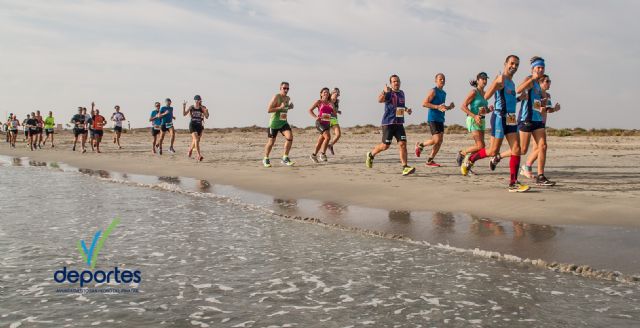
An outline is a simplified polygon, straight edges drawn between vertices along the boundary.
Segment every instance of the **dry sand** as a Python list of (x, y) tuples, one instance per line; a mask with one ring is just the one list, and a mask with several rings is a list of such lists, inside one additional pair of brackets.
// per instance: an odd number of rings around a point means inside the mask
[[(4, 142), (0, 143), (0, 154), (11, 156), (24, 156), (43, 161), (61, 161), (77, 167), (161, 176), (183, 176), (208, 180), (213, 183), (232, 185), (243, 189), (265, 193), (281, 198), (304, 198), (395, 210), (420, 210), (462, 212), (490, 218), (514, 220), (540, 224), (586, 224), (640, 226), (640, 169), (636, 163), (640, 162), (640, 137), (550, 137), (546, 175), (559, 183), (554, 187), (533, 187), (531, 192), (518, 194), (507, 192), (508, 162), (504, 160), (495, 172), (489, 171), (487, 159), (477, 163), (475, 176), (461, 176), (455, 162), (455, 151), (472, 143), (468, 134), (446, 134), (444, 144), (436, 159), (444, 166), (439, 168), (424, 167), (424, 158), (415, 158), (413, 144), (430, 136), (426, 130), (417, 127), (408, 131), (410, 164), (417, 167), (416, 174), (402, 178), (397, 145), (377, 156), (372, 170), (364, 166), (365, 153), (381, 140), (379, 129), (361, 128), (344, 129), (342, 139), (335, 147), (336, 156), (329, 155), (329, 163), (314, 164), (308, 159), (318, 135), (315, 130), (294, 129), (294, 145), (290, 156), (296, 163), (295, 167), (286, 167), (280, 163), (284, 139), (279, 136), (271, 156), (273, 168), (263, 168), (261, 164), (267, 129), (222, 129), (206, 130), (202, 142), (204, 161), (199, 163), (185, 155), (191, 137), (183, 130), (176, 137), (176, 154), (167, 153), (169, 141), (165, 140), (165, 154), (161, 156), (151, 154), (151, 137), (148, 129), (122, 134), (123, 150), (117, 150), (111, 140), (111, 133), (106, 131), (102, 154), (71, 152), (72, 137), (68, 131), (56, 134), (56, 148), (30, 151), (25, 147), (20, 134), (18, 149), (12, 149)], [(520, 182), (534, 184), (522, 176)]]

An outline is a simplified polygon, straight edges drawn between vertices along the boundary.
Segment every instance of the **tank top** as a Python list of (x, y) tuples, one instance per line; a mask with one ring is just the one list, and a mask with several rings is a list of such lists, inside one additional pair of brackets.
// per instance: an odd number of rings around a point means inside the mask
[(486, 112), (486, 110), (488, 106), (488, 101), (480, 93), (476, 88), (475, 91), (475, 95), (470, 105), (470, 110), (473, 114), (478, 115), (480, 110), (480, 108), (484, 107)]
[(507, 113), (512, 114), (516, 114), (516, 106), (517, 102), (516, 91), (514, 82), (510, 79), (505, 78), (503, 84), (503, 88), (497, 91), (494, 96), (495, 100), (495, 113), (502, 116), (506, 115)]
[(542, 99), (542, 90), (538, 82), (539, 81), (533, 81), (532, 87), (527, 91), (528, 95), (527, 99), (522, 101), (521, 104), (520, 112), (518, 116), (518, 122), (529, 122), (533, 121), (542, 123), (543, 119), (541, 111), (542, 105), (541, 103)]
[(199, 108), (194, 108), (196, 107), (192, 105), (189, 110), (190, 110), (191, 118), (191, 122), (197, 124), (202, 124), (203, 118), (203, 112), (201, 107)]
[(272, 129), (279, 129), (283, 127), (287, 122), (287, 117), (288, 107), (290, 100), (288, 96), (283, 96), (280, 94), (276, 94), (276, 107), (279, 107), (283, 102), (286, 106), (286, 108), (272, 113), (271, 114), (269, 126)]
[(328, 101), (327, 103), (321, 102), (318, 107), (319, 112), (318, 116), (320, 116), (320, 122), (325, 123), (329, 123), (333, 113), (333, 106)]
[[(427, 121), (440, 122), (445, 122), (445, 113), (437, 109), (433, 109), (429, 108), (428, 114)], [(433, 89), (435, 93), (435, 97), (431, 100), (431, 104), (436, 105), (441, 105), (445, 103), (446, 99), (446, 93), (444, 90), (434, 87)]]
[(393, 90), (385, 94), (385, 103), (384, 112), (382, 120), (381, 125), (404, 124), (405, 106), (405, 96), (403, 90), (393, 91)]

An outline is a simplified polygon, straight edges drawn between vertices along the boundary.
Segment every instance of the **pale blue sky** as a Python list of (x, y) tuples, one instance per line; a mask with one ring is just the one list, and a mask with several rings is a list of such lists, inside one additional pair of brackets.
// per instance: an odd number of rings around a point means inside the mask
[[(289, 119), (295, 126), (307, 126), (313, 123), (306, 111), (323, 87), (341, 87), (342, 125), (379, 124), (383, 108), (375, 100), (391, 73), (400, 75), (408, 104), (416, 110), (409, 123), (426, 122), (426, 110), (419, 107), (438, 72), (446, 73), (448, 100), (460, 105), (469, 90), (468, 80), (484, 70), (493, 78), (501, 68), (505, 57), (512, 53), (519, 55), (523, 63), (514, 80), (521, 81), (529, 72), (528, 59), (534, 55), (544, 56), (552, 79), (551, 95), (564, 106), (562, 111), (549, 117), (551, 127), (604, 127), (638, 128), (634, 95), (640, 88), (640, 41), (637, 15), (640, 11), (640, 1), (296, 1), (10, 1), (0, 0), (0, 113), (15, 112), (21, 116), (37, 109), (44, 111), (53, 110), (58, 122), (67, 121), (79, 106), (88, 106), (93, 99), (104, 114), (110, 114), (118, 103), (135, 127), (145, 126), (154, 102), (171, 97), (175, 107), (199, 93), (213, 113), (206, 127), (267, 125), (266, 105), (283, 79), (291, 83), (290, 95), (296, 106)], [(464, 114), (458, 109), (447, 114), (447, 124), (464, 124)], [(186, 127), (186, 118), (179, 117), (177, 126)]]

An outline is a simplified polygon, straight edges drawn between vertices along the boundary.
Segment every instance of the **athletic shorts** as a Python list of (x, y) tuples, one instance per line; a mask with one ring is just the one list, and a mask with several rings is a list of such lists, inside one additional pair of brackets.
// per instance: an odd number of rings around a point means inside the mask
[(35, 135), (39, 134), (38, 129), (39, 128), (30, 128), (29, 131), (31, 135)]
[(406, 141), (406, 135), (404, 127), (402, 124), (392, 124), (390, 125), (386, 125), (382, 126), (382, 143), (389, 145), (391, 144), (393, 138), (395, 138), (397, 142)]
[(202, 132), (204, 128), (202, 124), (193, 122), (190, 122), (189, 129), (190, 133), (197, 133), (199, 136), (202, 135)]
[(473, 117), (469, 116), (466, 119), (466, 123), (467, 129), (469, 132), (478, 131), (484, 131), (486, 126), (484, 117), (481, 121), (480, 125), (476, 124), (476, 123)]
[(156, 129), (152, 127), (151, 130), (151, 135), (154, 136), (158, 136), (156, 135), (160, 134), (161, 130), (160, 129)]
[(339, 126), (339, 122), (337, 117), (331, 117), (330, 122), (330, 127), (337, 126)]
[(429, 121), (428, 123), (430, 128), (430, 131), (432, 135), (445, 133), (444, 132), (444, 122)]
[(539, 129), (543, 129), (546, 127), (544, 122), (540, 121), (532, 121), (528, 122), (522, 121), (523, 122), (519, 122), (518, 127), (519, 130), (523, 132), (529, 132), (529, 133)]
[(161, 128), (163, 132), (166, 132), (173, 128), (173, 123), (165, 123), (161, 125)]
[(330, 128), (330, 122), (322, 122), (324, 121), (317, 120), (315, 124), (316, 129), (322, 134), (324, 132), (329, 130)]
[(16, 129), (10, 129), (9, 132), (15, 134), (17, 134), (18, 130)]
[(25, 129), (24, 132), (25, 137), (27, 137), (29, 134), (29, 130), (27, 129)]
[(100, 136), (98, 137), (102, 137), (104, 133), (103, 130), (100, 130), (94, 129), (90, 132), (92, 132), (92, 135), (94, 138)]
[(518, 132), (518, 128), (517, 125), (507, 125), (507, 118), (501, 115), (493, 113), (491, 117), (491, 136), (498, 139), (504, 139), (505, 135)]
[(113, 132), (122, 132), (122, 130), (123, 130), (121, 126), (114, 126), (113, 130), (115, 131)]
[(278, 133), (280, 133), (284, 135), (283, 132), (286, 131), (291, 131), (291, 128), (289, 124), (287, 123), (278, 129), (268, 128), (268, 138), (276, 138)]
[(54, 129), (52, 128), (50, 129), (45, 129), (46, 135), (54, 134)]

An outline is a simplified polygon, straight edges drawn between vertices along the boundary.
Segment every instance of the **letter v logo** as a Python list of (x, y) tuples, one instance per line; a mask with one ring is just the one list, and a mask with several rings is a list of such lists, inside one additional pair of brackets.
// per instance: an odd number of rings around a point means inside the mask
[(120, 218), (115, 218), (108, 227), (102, 235), (102, 230), (99, 230), (95, 233), (91, 242), (91, 245), (88, 249), (84, 240), (79, 240), (77, 246), (78, 250), (82, 256), (84, 262), (92, 269), (94, 269), (97, 261), (98, 255), (106, 240), (113, 230), (120, 222)]

